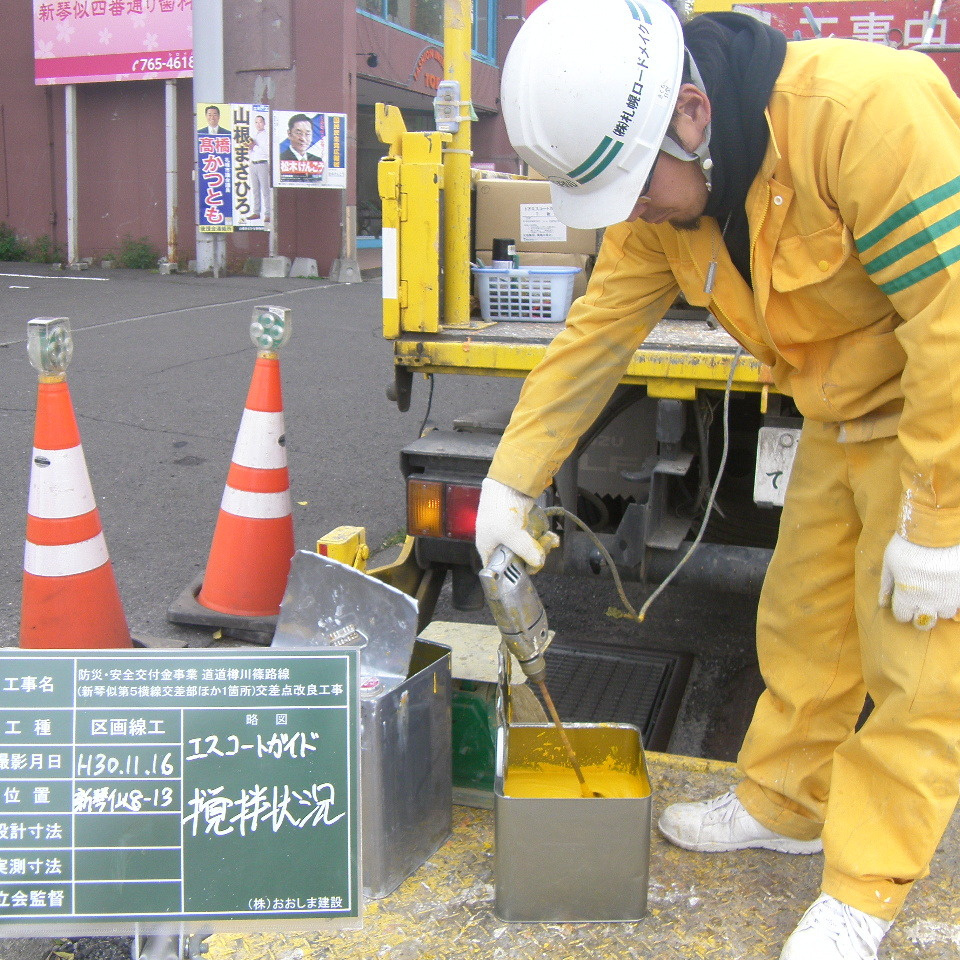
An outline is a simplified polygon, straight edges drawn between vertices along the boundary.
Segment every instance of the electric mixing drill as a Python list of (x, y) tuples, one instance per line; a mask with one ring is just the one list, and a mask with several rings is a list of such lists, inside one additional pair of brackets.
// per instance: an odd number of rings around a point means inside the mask
[[(524, 561), (505, 546), (500, 545), (494, 551), (489, 562), (479, 575), (484, 594), (505, 645), (517, 660), (525, 675), (537, 685), (561, 739), (571, 765), (579, 781), (582, 797), (600, 796), (588, 788), (579, 763), (564, 729), (546, 685), (546, 667), (544, 656), (549, 641), (547, 616)], [(531, 510), (529, 521), (533, 536), (539, 540), (547, 530), (547, 518), (537, 506)]]

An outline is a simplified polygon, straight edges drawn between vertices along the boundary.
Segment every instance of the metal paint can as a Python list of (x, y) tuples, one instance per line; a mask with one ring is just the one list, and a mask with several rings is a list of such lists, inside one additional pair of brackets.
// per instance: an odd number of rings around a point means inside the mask
[(508, 724), (509, 708), (503, 701), (506, 684), (501, 684), (494, 794), (495, 845), (495, 915), (505, 921), (545, 922), (636, 921), (646, 914), (651, 834), (651, 794), (640, 730), (632, 724), (565, 723), (564, 727), (582, 767), (603, 766), (636, 779), (638, 796), (626, 798), (540, 797), (512, 797), (504, 794), (507, 770), (567, 762), (556, 728), (548, 724)]

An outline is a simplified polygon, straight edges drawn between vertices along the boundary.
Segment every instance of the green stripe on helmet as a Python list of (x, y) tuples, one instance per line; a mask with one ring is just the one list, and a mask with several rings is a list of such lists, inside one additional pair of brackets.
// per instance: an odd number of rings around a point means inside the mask
[(642, 4), (634, 2), (634, 0), (625, 0), (626, 4), (630, 10), (631, 14), (634, 19), (643, 19), (648, 25), (652, 25), (652, 21), (646, 9)]
[(585, 184), (603, 172), (610, 163), (623, 147), (623, 141), (615, 141), (607, 135), (594, 151), (581, 165), (569, 172), (567, 176), (571, 179), (577, 180), (581, 184)]

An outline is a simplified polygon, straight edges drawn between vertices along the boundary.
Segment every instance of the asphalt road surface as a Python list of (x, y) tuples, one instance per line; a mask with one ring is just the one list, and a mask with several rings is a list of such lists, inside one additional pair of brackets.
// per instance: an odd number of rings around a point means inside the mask
[[(18, 644), (24, 533), (38, 379), (26, 356), (27, 321), (34, 317), (69, 317), (74, 331), (74, 353), (68, 379), (89, 471), (131, 633), (148, 644), (167, 639), (197, 647), (213, 643), (211, 629), (175, 626), (167, 621), (167, 606), (204, 567), (256, 353), (247, 333), (254, 306), (275, 303), (293, 311), (293, 336), (281, 356), (296, 543), (312, 550), (317, 537), (342, 524), (364, 525), (373, 551), (396, 539), (405, 524), (399, 449), (418, 434), (427, 415), (428, 383), (416, 378), (411, 411), (402, 415), (383, 393), (392, 376), (391, 350), (380, 334), (380, 281), (341, 285), (322, 280), (235, 276), (218, 279), (128, 271), (63, 272), (31, 264), (0, 264), (0, 647)], [(543, 576), (537, 583), (554, 628), (567, 642), (615, 642), (690, 652), (697, 657), (671, 750), (731, 759), (759, 688), (751, 639), (756, 598), (670, 587), (640, 625), (607, 616), (617, 598), (609, 581), (573, 581)], [(520, 381), (460, 376), (437, 376), (429, 419), (442, 426), (469, 410), (513, 405)], [(0, 960), (45, 960), (59, 940), (0, 940)], [(77, 941), (77, 959), (116, 960), (117, 941)], [(445, 593), (437, 615), (456, 619)], [(644, 599), (641, 588), (627, 586), (635, 603)], [(464, 618), (490, 621), (484, 610)]]
[[(392, 374), (391, 350), (380, 334), (380, 281), (348, 285), (301, 279), (163, 277), (142, 271), (58, 272), (34, 265), (4, 264), (0, 270), (0, 490), (0, 643), (15, 644), (18, 636), (23, 545), (37, 381), (26, 351), (27, 321), (35, 316), (69, 317), (74, 331), (74, 356), (67, 375), (88, 466), (118, 584), (134, 637), (164, 637), (177, 632), (166, 620), (167, 605), (204, 566), (256, 354), (248, 332), (254, 306), (271, 302), (292, 310), (293, 336), (281, 354), (288, 456), (297, 546), (314, 546), (317, 537), (342, 524), (365, 525), (372, 549), (395, 536), (405, 524), (398, 450), (417, 434), (426, 413), (427, 383), (415, 381), (412, 409), (404, 415), (384, 395)], [(438, 377), (430, 417), (446, 419), (502, 395), (509, 406), (519, 389), (519, 381), (494, 381), (473, 377)]]
[[(382, 339), (380, 280), (344, 285), (322, 280), (234, 276), (217, 279), (126, 270), (72, 273), (24, 263), (0, 266), (0, 519), (0, 646), (18, 644), (23, 546), (37, 380), (26, 351), (27, 320), (40, 316), (70, 318), (76, 344), (68, 378), (88, 467), (132, 635), (148, 643), (168, 637), (193, 646), (211, 643), (211, 630), (169, 624), (166, 608), (204, 567), (256, 354), (248, 332), (254, 306), (273, 303), (292, 310), (293, 335), (281, 354), (288, 452), (297, 547), (313, 549), (317, 537), (342, 524), (364, 525), (372, 551), (397, 539), (406, 521), (398, 452), (429, 421), (443, 427), (471, 409), (511, 407), (521, 387), (518, 379), (446, 375), (436, 377), (430, 411), (427, 380), (415, 377), (411, 410), (401, 414), (383, 391), (392, 378), (391, 347)], [(758, 688), (752, 640), (755, 598), (678, 587), (666, 590), (642, 625), (606, 616), (616, 597), (610, 581), (554, 580), (544, 574), (537, 583), (559, 637), (571, 643), (610, 641), (691, 652), (697, 657), (686, 703), (671, 746), (678, 752), (731, 759)], [(437, 612), (441, 618), (457, 619), (444, 596)], [(637, 607), (646, 595), (634, 584), (631, 595)], [(471, 617), (490, 620), (485, 610)]]

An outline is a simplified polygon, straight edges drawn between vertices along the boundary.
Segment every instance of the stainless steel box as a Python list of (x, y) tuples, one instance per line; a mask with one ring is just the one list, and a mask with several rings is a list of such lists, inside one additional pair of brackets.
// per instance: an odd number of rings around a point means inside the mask
[(451, 659), (449, 648), (423, 640), (416, 640), (407, 679), (386, 692), (361, 699), (361, 853), (363, 893), (368, 899), (379, 899), (391, 893), (441, 846), (452, 832)]
[(452, 786), (451, 653), (448, 647), (416, 637), (417, 607), (414, 599), (382, 581), (318, 553), (302, 550), (295, 554), (272, 645), (280, 650), (353, 646), (360, 649), (360, 717), (361, 867), (363, 895), (372, 900), (387, 896), (435, 852), (452, 832)]
[(509, 725), (502, 722), (498, 728), (497, 761), (494, 794), (495, 840), (495, 914), (505, 921), (575, 922), (638, 920), (646, 914), (651, 826), (651, 795), (639, 728), (628, 724), (564, 724), (574, 750), (583, 768), (598, 765), (635, 777), (641, 797), (605, 798), (510, 797), (503, 792), (508, 770), (567, 763), (556, 729), (549, 725)]

